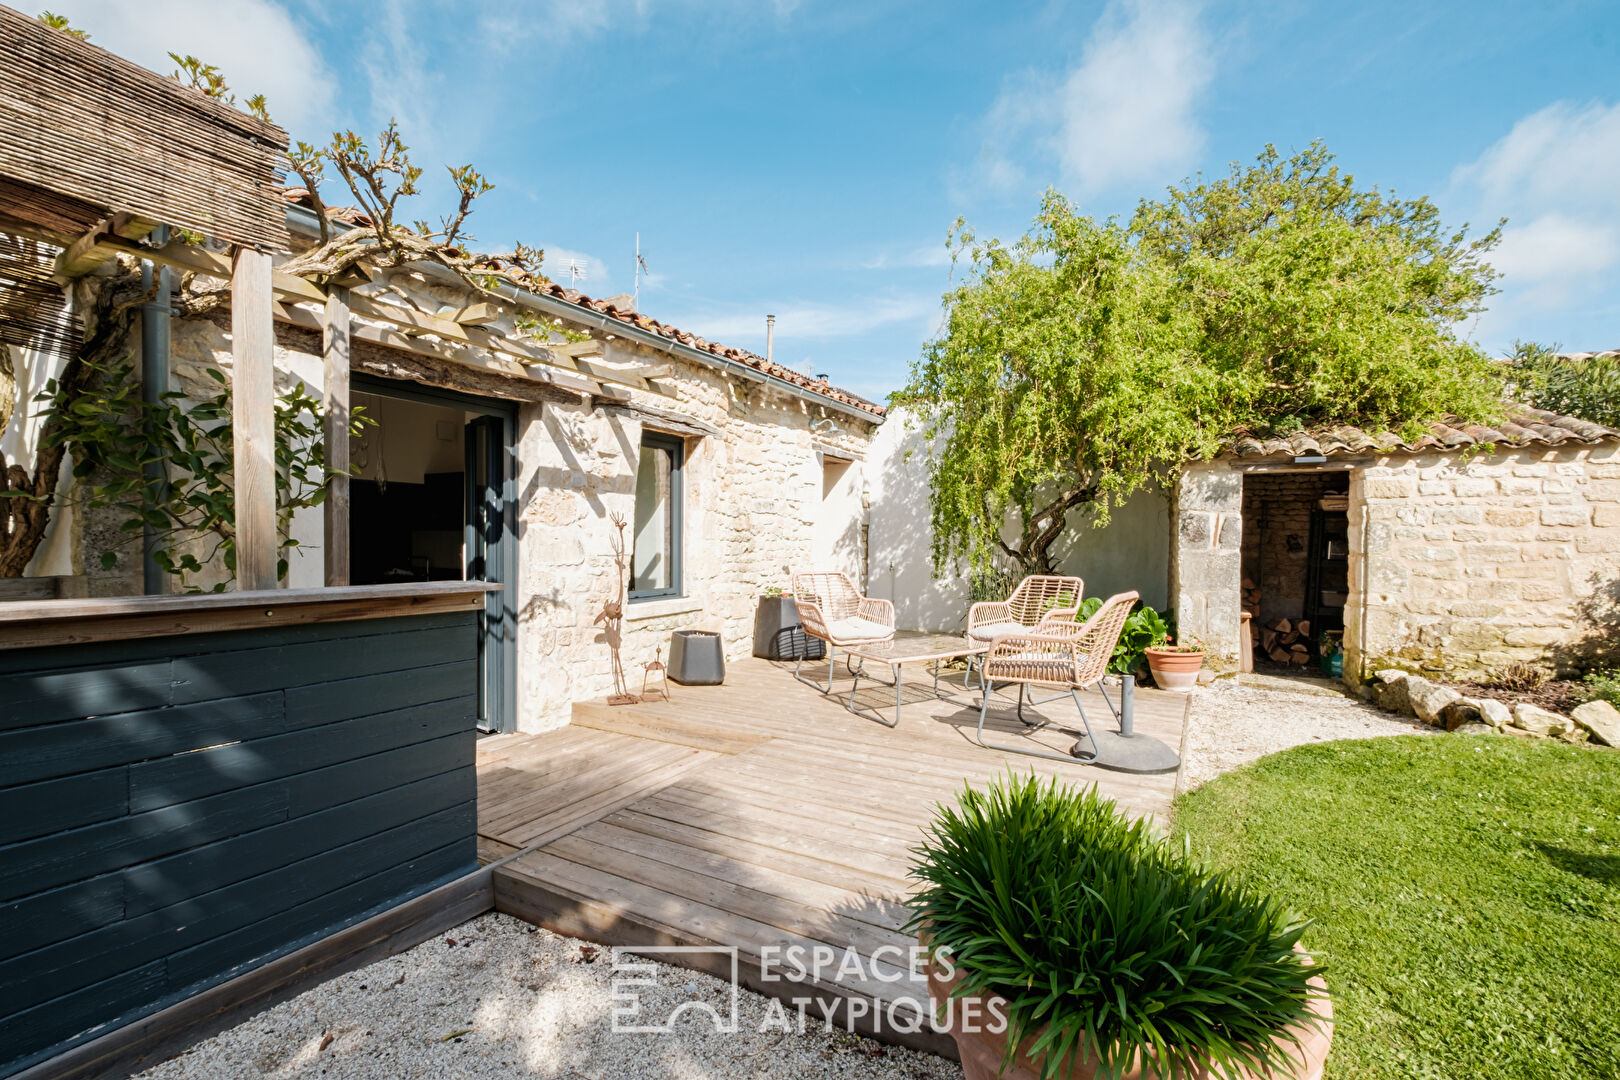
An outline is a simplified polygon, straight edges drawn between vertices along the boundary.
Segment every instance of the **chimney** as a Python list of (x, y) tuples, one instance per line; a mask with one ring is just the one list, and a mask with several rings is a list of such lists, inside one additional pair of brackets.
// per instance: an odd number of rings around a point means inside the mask
[(766, 353), (765, 357), (768, 362), (773, 361), (773, 347), (775, 314), (768, 314), (766, 317)]

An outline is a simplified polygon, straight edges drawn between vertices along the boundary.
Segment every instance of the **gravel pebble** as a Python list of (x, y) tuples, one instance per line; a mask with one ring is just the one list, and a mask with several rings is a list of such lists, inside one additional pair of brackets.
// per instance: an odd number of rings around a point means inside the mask
[(1436, 734), (1438, 729), (1346, 697), (1332, 697), (1248, 687), (1226, 679), (1196, 690), (1187, 727), (1185, 763), (1181, 782), (1182, 790), (1194, 789), (1216, 776), (1264, 756), (1297, 745), (1332, 740), (1410, 734)]
[[(739, 1031), (717, 1034), (709, 1018), (687, 1010), (671, 1035), (619, 1034), (612, 1032), (614, 972), (610, 951), (528, 925), (510, 916), (489, 913), (390, 959), (335, 977), (138, 1075), (140, 1080), (196, 1080), (231, 1077), (323, 1077), (332, 1080), (406, 1080), (410, 1078), (556, 1077), (565, 1080), (618, 1080), (622, 1078), (871, 1078), (877, 1080), (958, 1080), (962, 1070), (951, 1061), (826, 1029), (812, 1009), (804, 1034), (765, 1029), (770, 1000), (745, 990), (740, 994)], [(658, 964), (656, 987), (642, 990), (642, 1007), (652, 1016), (690, 999), (707, 1000), (728, 1011), (729, 984), (711, 976)]]

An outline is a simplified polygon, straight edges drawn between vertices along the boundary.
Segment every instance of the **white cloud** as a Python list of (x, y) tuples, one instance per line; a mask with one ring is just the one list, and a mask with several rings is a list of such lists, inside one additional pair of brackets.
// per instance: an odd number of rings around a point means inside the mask
[(1452, 174), (1450, 201), (1478, 223), (1508, 219), (1500, 246), (1489, 259), (1501, 273), (1501, 294), (1493, 299), (1475, 334), (1488, 348), (1503, 348), (1514, 336), (1558, 341), (1573, 348), (1611, 348), (1569, 338), (1569, 334), (1610, 333), (1614, 331), (1587, 329), (1594, 306), (1613, 308), (1611, 298), (1620, 286), (1620, 160), (1620, 104), (1556, 102), (1520, 119), (1506, 135)]
[(1182, 0), (1112, 0), (1093, 27), (1078, 64), (1062, 74), (1026, 72), (1011, 76), (984, 121), (985, 136), (972, 175), (977, 183), (992, 190), (1009, 191), (1024, 183), (1028, 171), (1055, 169), (1070, 192), (1082, 196), (1134, 184), (1170, 181), (1193, 162), (1205, 144), (1205, 134), (1196, 117), (1198, 103), (1213, 75), (1212, 47), (1198, 20), (1197, 6)]
[(89, 33), (92, 43), (167, 76), (175, 67), (167, 53), (190, 54), (220, 69), (239, 102), (257, 92), (265, 95), (272, 118), (291, 133), (330, 130), (329, 115), (337, 86), (333, 74), (303, 30), (282, 7), (270, 0), (234, 0), (227, 9), (209, 0), (165, 0), (137, 5), (119, 0), (51, 0), (50, 9), (67, 17), (72, 25)]

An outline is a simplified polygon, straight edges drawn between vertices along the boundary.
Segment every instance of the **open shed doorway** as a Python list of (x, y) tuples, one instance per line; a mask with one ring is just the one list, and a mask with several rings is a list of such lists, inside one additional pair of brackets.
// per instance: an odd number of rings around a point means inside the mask
[(354, 375), (350, 397), (377, 425), (367, 426), (351, 451), (350, 510), (350, 581), (355, 585), (438, 580), (484, 580), (506, 586), (489, 596), (480, 625), (478, 726), (487, 732), (516, 730), (516, 619), (514, 589), (517, 578), (516, 475), (513, 459), (515, 409), (506, 402)]
[(1342, 645), (1348, 589), (1348, 508), (1349, 472), (1341, 470), (1258, 472), (1244, 476), (1242, 515), (1242, 610), (1248, 614), (1255, 671), (1270, 674), (1324, 675), (1323, 655)]

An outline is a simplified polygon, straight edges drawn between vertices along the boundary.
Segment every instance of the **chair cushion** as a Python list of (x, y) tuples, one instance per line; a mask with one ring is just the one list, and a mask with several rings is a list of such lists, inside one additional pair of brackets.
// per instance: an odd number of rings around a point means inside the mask
[(1029, 631), (1029, 628), (1020, 623), (1012, 621), (1005, 621), (980, 625), (973, 628), (970, 632), (970, 636), (977, 640), (988, 641), (1002, 635)]
[(834, 642), (845, 641), (853, 642), (877, 640), (892, 637), (895, 628), (874, 621), (858, 617), (832, 621), (828, 626), (829, 636)]

